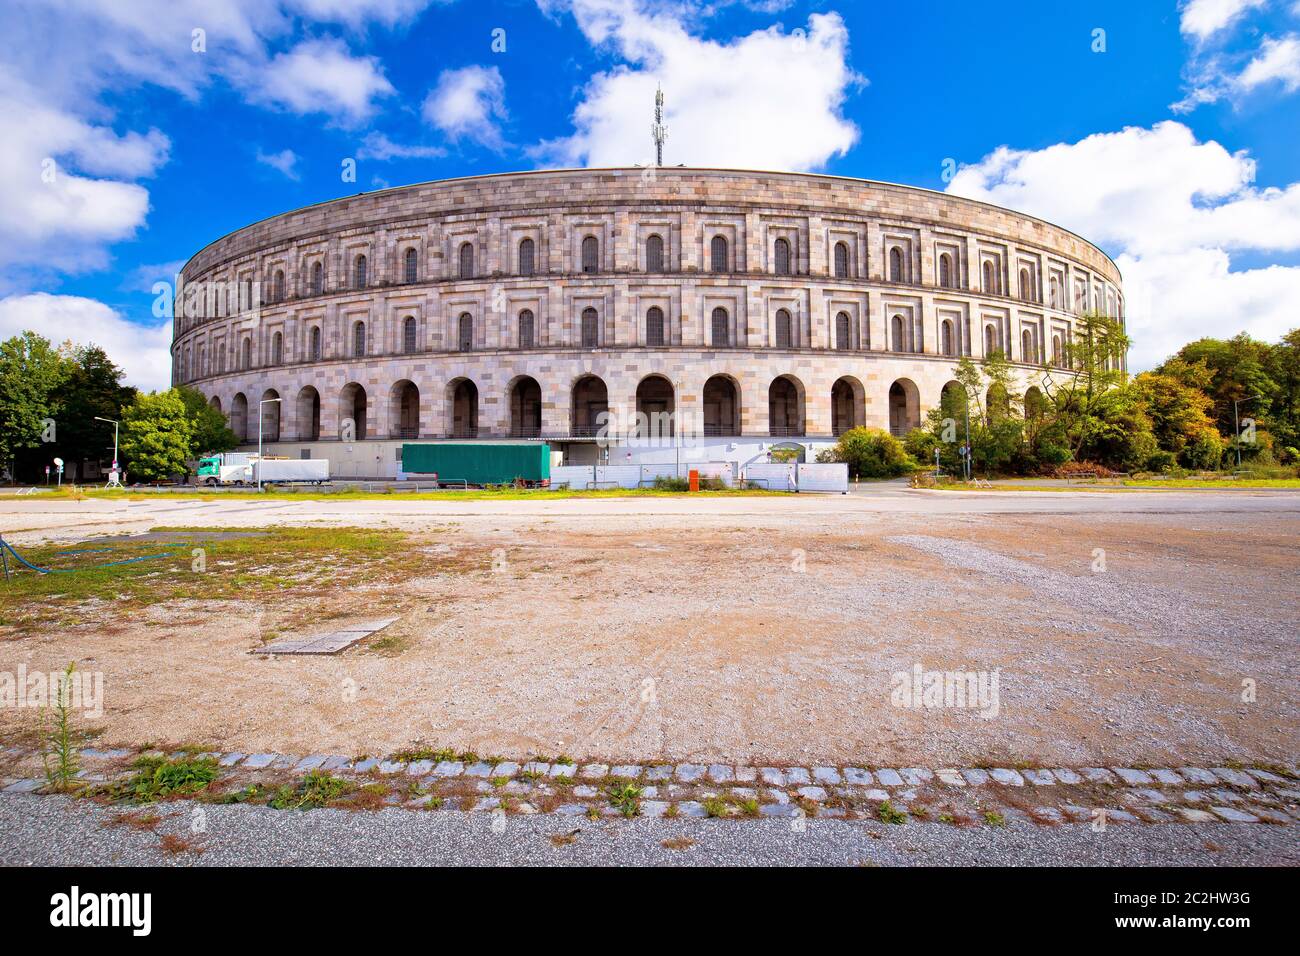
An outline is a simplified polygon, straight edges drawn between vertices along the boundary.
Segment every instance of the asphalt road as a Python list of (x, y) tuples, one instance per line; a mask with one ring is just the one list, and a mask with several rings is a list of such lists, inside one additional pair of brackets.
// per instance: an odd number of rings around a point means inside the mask
[[(1096, 834), (1085, 824), (1049, 827), (1013, 822), (1004, 827), (964, 829), (937, 823), (883, 824), (812, 819), (799, 831), (788, 820), (591, 820), (550, 816), (507, 816), (451, 811), (278, 811), (252, 806), (215, 806), (177, 802), (146, 809), (163, 817), (151, 831), (113, 823), (124, 810), (61, 797), (0, 795), (0, 865), (253, 865), (514, 866), (541, 865), (694, 866), (763, 865), (782, 866), (943, 866), (1068, 865), (1077, 866), (1300, 865), (1293, 828), (1259, 824), (1113, 825)], [(161, 847), (164, 835), (180, 836), (190, 848), (171, 853)], [(200, 809), (203, 832), (192, 832)]]
[(207, 527), (254, 527), (292, 523), (313, 523), (331, 525), (417, 527), (449, 521), (461, 524), (483, 521), (499, 524), (563, 521), (653, 522), (657, 526), (695, 527), (700, 521), (733, 522), (742, 518), (751, 528), (802, 521), (868, 520), (876, 515), (981, 515), (1180, 514), (1197, 515), (1249, 513), (1300, 514), (1300, 493), (1292, 491), (1240, 490), (1206, 491), (1170, 491), (936, 492), (911, 489), (901, 482), (859, 484), (850, 495), (795, 495), (775, 497), (686, 497), (574, 498), (502, 500), (403, 500), (399, 494), (390, 499), (296, 499), (287, 493), (256, 500), (215, 497), (201, 500), (180, 500), (164, 495), (148, 500), (0, 498), (0, 532), (20, 541), (75, 539), (78, 532), (103, 533), (146, 530), (155, 525)]

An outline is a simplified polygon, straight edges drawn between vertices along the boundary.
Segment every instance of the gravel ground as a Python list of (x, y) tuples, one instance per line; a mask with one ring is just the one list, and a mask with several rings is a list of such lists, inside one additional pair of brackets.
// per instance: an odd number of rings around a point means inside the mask
[[(0, 865), (137, 865), (579, 865), (998, 866), (1007, 865), (1076, 866), (1299, 865), (1300, 853), (1291, 828), (1236, 824), (1113, 826), (1098, 834), (1085, 825), (1046, 827), (1012, 823), (1002, 828), (965, 829), (935, 824), (885, 825), (808, 819), (802, 832), (781, 821), (647, 820), (596, 822), (540, 816), (497, 818), (505, 827), (494, 833), (492, 815), (451, 811), (293, 812), (243, 806), (216, 806), (177, 802), (149, 809), (163, 817), (153, 829), (140, 830), (116, 821), (123, 811), (65, 798), (1, 795), (0, 800)], [(195, 811), (202, 809), (205, 832), (192, 833)], [(167, 836), (180, 838), (170, 852), (162, 847)]]
[[(411, 528), (440, 560), (450, 549), (486, 567), (500, 549), (508, 559), (503, 571), (414, 577), (402, 589), (356, 588), (338, 595), (358, 618), (400, 617), (385, 633), (400, 649), (383, 655), (361, 646), (325, 659), (270, 660), (248, 653), (268, 630), (338, 629), (345, 621), (318, 622), (323, 608), (303, 601), (166, 603), (127, 618), (106, 602), (76, 609), (51, 633), (8, 641), (0, 627), (0, 669), (59, 670), (70, 660), (105, 675), (106, 701), (97, 744), (196, 743), (224, 750), (383, 755), (419, 739), (484, 754), (566, 753), (579, 760), (912, 766), (1181, 764), (1293, 761), (1300, 730), (1298, 679), (1300, 495), (969, 494), (947, 499), (887, 487), (875, 495), (762, 499), (637, 499), (613, 519), (607, 499), (523, 503), (545, 515), (502, 511), (502, 503), (304, 502), (294, 503), (65, 502), (80, 541), (97, 515), (118, 523), (126, 506), (144, 524), (260, 525), (317, 518), (344, 524), (384, 523)], [(891, 677), (920, 663), (925, 669), (999, 671), (1001, 700), (995, 720), (968, 709), (908, 709), (891, 705)], [(30, 734), (30, 713), (0, 711), (0, 739)], [(4, 527), (30, 519), (5, 501)], [(1092, 570), (1098, 547), (1106, 551), (1106, 573)], [(984, 513), (989, 506), (1029, 508), (1028, 513)], [(1242, 701), (1244, 680), (1255, 682), (1257, 700)], [(447, 507), (473, 513), (449, 520)]]

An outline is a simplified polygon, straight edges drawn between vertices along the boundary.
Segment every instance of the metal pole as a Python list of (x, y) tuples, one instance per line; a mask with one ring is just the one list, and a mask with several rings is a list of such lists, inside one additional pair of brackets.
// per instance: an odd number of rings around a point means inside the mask
[(259, 402), (259, 423), (258, 458), (254, 465), (257, 472), (257, 489), (260, 493), (261, 485), (261, 470), (260, 465), (262, 458), (263, 434), (263, 406), (265, 402)]
[(1234, 443), (1236, 450), (1237, 471), (1239, 471), (1241, 467), (1240, 440), (1240, 431), (1238, 417), (1238, 400), (1233, 399), (1234, 409)]

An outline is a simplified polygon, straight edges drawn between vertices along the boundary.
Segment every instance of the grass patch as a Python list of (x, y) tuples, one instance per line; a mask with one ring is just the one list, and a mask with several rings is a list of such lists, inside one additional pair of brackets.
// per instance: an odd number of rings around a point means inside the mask
[(163, 799), (192, 796), (207, 790), (220, 774), (216, 760), (208, 758), (183, 758), (172, 760), (161, 756), (143, 755), (134, 762), (135, 774), (121, 783), (109, 787), (109, 795), (116, 799), (137, 803), (152, 803)]
[[(75, 548), (64, 544), (19, 548), (24, 557), (37, 566), (59, 569), (59, 573), (42, 574), (23, 568), (0, 585), (4, 601), (0, 624), (16, 627), (19, 636), (66, 625), (95, 612), (80, 613), (75, 604), (102, 601), (116, 618), (158, 604), (191, 601), (226, 600), (257, 601), (266, 596), (334, 601), (341, 589), (363, 584), (368, 586), (399, 585), (421, 575), (465, 573), (489, 568), (491, 556), (456, 555), (434, 556), (410, 545), (407, 533), (388, 529), (275, 527), (248, 537), (214, 538), (222, 529), (158, 528), (167, 537), (148, 541), (131, 540), (106, 544), (114, 550), (100, 555), (94, 538)], [(405, 649), (380, 637), (371, 647), (391, 654)]]
[(877, 813), (882, 823), (897, 825), (905, 824), (908, 819), (908, 814), (894, 807), (890, 801), (884, 801), (879, 805)]
[(984, 811), (983, 818), (985, 823), (990, 826), (998, 827), (1002, 827), (1006, 825), (1006, 819), (999, 811)]
[(275, 809), (308, 810), (324, 807), (338, 800), (351, 790), (353, 786), (350, 782), (321, 771), (309, 771), (296, 786), (282, 786), (269, 801), (269, 806)]

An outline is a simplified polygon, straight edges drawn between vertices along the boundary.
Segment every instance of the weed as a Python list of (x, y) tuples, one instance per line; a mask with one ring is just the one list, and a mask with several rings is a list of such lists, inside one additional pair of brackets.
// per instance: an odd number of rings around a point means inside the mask
[(47, 786), (55, 792), (66, 793), (74, 788), (80, 762), (78, 749), (74, 741), (71, 727), (72, 705), (72, 686), (75, 664), (70, 662), (57, 682), (56, 697), (53, 707), (53, 728), (46, 735), (42, 757)]
[(192, 796), (206, 790), (217, 779), (219, 772), (216, 761), (210, 758), (181, 758), (173, 760), (157, 755), (141, 755), (133, 764), (137, 772), (125, 781), (108, 789), (112, 797), (138, 803), (150, 803), (171, 797)]
[(883, 801), (878, 808), (878, 816), (882, 823), (900, 825), (906, 823), (908, 818), (908, 814), (895, 808), (890, 801)]
[(696, 842), (686, 837), (673, 837), (661, 841), (661, 846), (667, 849), (678, 851), (683, 851), (695, 845)]
[(187, 852), (198, 854), (204, 853), (204, 848), (196, 841), (172, 834), (165, 834), (160, 841), (160, 849), (169, 854), (174, 855)]
[(984, 812), (983, 817), (986, 824), (996, 827), (1001, 827), (1006, 825), (1005, 817), (999, 812), (990, 810)]
[(632, 818), (640, 813), (640, 799), (643, 789), (630, 781), (614, 784), (607, 788), (606, 792), (610, 805), (626, 818)]
[(323, 807), (344, 795), (353, 786), (350, 782), (319, 771), (309, 771), (296, 787), (281, 786), (268, 804), (275, 809), (287, 809), (308, 810)]
[(115, 814), (101, 825), (105, 828), (127, 827), (139, 831), (154, 831), (163, 818), (156, 813), (143, 813), (139, 811), (128, 811)]
[(510, 782), (510, 778), (506, 776), (495, 776), (489, 779), (489, 782), (493, 788), (499, 789), (505, 787)]
[(580, 831), (576, 829), (563, 834), (553, 834), (549, 835), (549, 839), (553, 846), (557, 847), (568, 846), (576, 842)]

